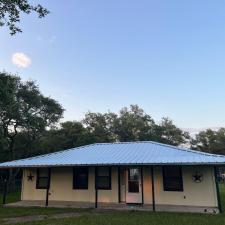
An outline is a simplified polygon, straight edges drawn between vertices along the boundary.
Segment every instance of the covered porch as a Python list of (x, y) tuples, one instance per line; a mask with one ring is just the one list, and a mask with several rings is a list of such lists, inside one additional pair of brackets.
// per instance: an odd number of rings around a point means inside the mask
[[(102, 203), (98, 203), (98, 209), (120, 210), (139, 210), (152, 211), (152, 205), (146, 205), (148, 204), (143, 205), (137, 204), (115, 203), (106, 203), (100, 202)], [(91, 202), (83, 202), (65, 201), (49, 201), (48, 206), (48, 207), (61, 208), (95, 208), (95, 203)], [(6, 204), (5, 206), (8, 207), (45, 207), (45, 201), (43, 200), (36, 200), (34, 201), (21, 201), (13, 203)]]
[(155, 197), (154, 166), (84, 166), (80, 167), (76, 167), (28, 168), (23, 169), (23, 177), (21, 197), (22, 201), (18, 204), (26, 205), (33, 204), (50, 206), (50, 204), (55, 206), (64, 205), (71, 207), (90, 208), (126, 208), (131, 209), (135, 207), (138, 209), (149, 208), (154, 211), (155, 209)]
[[(216, 173), (215, 167), (211, 167), (197, 166), (193, 167), (187, 166), (161, 166), (154, 165), (150, 166), (114, 166), (106, 167), (101, 166), (96, 167), (92, 166), (74, 167), (57, 167), (45, 168), (41, 167), (35, 168), (27, 168), (23, 169), (23, 177), (21, 197), (21, 201), (14, 203), (6, 204), (5, 207), (43, 207), (66, 208), (93, 208), (101, 210), (124, 210), (147, 211), (166, 211), (212, 213), (218, 213), (219, 209), (217, 205), (212, 205), (206, 201), (201, 197), (209, 192), (201, 188), (203, 187), (214, 188), (214, 181), (208, 178), (210, 176), (215, 179), (214, 173)], [(170, 182), (166, 177), (165, 170), (169, 171), (170, 168), (174, 174), (176, 169), (179, 177), (176, 178), (177, 182), (174, 187), (174, 176)], [(205, 178), (204, 182), (198, 183), (193, 182), (192, 176), (197, 171)], [(104, 188), (99, 183), (98, 175), (100, 171), (99, 168), (101, 168), (102, 172)], [(88, 171), (87, 180), (88, 184), (88, 188), (84, 189), (85, 184), (83, 172)], [(79, 179), (77, 171), (80, 170), (81, 182), (74, 185), (73, 181)], [(47, 184), (45, 188), (40, 189), (36, 186), (42, 184)], [(41, 169), (47, 170), (47, 177), (43, 176)], [(106, 177), (108, 173), (108, 187), (106, 184)], [(170, 187), (176, 189), (164, 190)], [(42, 179), (40, 181), (40, 173)], [(191, 189), (187, 188), (188, 185)]]
[[(103, 211), (148, 211), (152, 213), (153, 209), (152, 205), (148, 204), (141, 205), (139, 204), (114, 203), (113, 203), (98, 203), (98, 208), (94, 210)], [(193, 206), (186, 206), (164, 205), (155, 205), (156, 209), (155, 210), (159, 212), (182, 212), (203, 213), (219, 213), (219, 212), (218, 208), (214, 207), (209, 208), (205, 211), (205, 207)], [(88, 209), (93, 209), (95, 206), (95, 204), (90, 202), (81, 202), (59, 201), (49, 201), (49, 203), (48, 207), (55, 208), (67, 208)], [(39, 200), (40, 201), (34, 200), (36, 201), (21, 201), (13, 203), (6, 204), (5, 207), (46, 207), (45, 205), (45, 201)]]
[(217, 166), (225, 163), (225, 157), (195, 151), (153, 142), (134, 142), (130, 143), (114, 143), (96, 144), (84, 146), (55, 153), (0, 164), (1, 169), (20, 168), (23, 170), (21, 202), (17, 203), (21, 206), (28, 206), (36, 204), (40, 206), (66, 207), (107, 208), (135, 209), (140, 210), (146, 209), (154, 211), (165, 211), (214, 212), (221, 211), (221, 207), (216, 176), (217, 172)]

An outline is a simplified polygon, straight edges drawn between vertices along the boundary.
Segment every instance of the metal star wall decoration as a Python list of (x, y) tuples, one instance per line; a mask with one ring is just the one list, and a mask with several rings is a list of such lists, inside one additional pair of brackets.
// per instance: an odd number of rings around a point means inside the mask
[(192, 176), (193, 181), (197, 183), (198, 183), (202, 182), (203, 178), (203, 175), (197, 172), (196, 171), (195, 175)]
[(28, 181), (32, 181), (34, 177), (31, 173), (27, 176)]

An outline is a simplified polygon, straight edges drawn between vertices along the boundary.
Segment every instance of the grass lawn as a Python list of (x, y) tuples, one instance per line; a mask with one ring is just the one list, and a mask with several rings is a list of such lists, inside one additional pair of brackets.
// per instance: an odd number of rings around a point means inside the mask
[[(16, 217), (21, 216), (40, 215), (49, 215), (61, 213), (76, 212), (80, 212), (84, 211), (84, 209), (77, 209), (53, 208), (42, 208), (34, 207), (26, 208), (20, 207), (12, 208), (2, 207), (2, 197), (0, 194), (0, 225), (3, 218)], [(15, 193), (7, 195), (7, 203), (15, 202), (20, 201), (20, 193)], [(87, 210), (85, 208), (85, 211), (89, 211)]]
[(84, 215), (80, 217), (76, 218), (72, 218), (53, 220), (49, 220), (40, 222), (36, 222), (28, 223), (26, 224), (33, 225), (68, 225), (72, 224), (79, 225), (225, 225), (225, 215), (206, 215), (192, 214), (170, 213), (162, 213), (140, 212), (114, 212), (116, 213), (111, 213), (100, 215)]
[[(24, 223), (19, 223), (17, 224), (42, 225), (68, 225), (72, 224), (79, 225), (141, 225), (201, 225), (225, 225), (225, 212), (217, 215), (205, 214), (176, 213), (152, 212), (114, 212), (104, 213), (100, 215), (96, 215), (88, 212), (88, 210), (81, 210), (79, 211), (86, 213), (80, 217), (59, 219), (48, 219), (40, 222)], [(29, 215), (48, 215), (61, 213), (76, 212), (80, 212), (76, 209), (37, 208), (6, 208), (0, 207), (0, 225), (2, 218)], [(224, 211), (225, 209), (225, 185), (220, 185), (221, 196), (221, 200)], [(11, 202), (18, 199), (18, 195), (13, 195), (7, 200)]]

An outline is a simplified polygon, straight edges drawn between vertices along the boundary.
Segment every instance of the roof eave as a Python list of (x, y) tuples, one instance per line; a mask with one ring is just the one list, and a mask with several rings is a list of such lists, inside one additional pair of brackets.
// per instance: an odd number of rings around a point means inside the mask
[(15, 166), (0, 166), (0, 169), (4, 169), (27, 168), (37, 168), (56, 167), (67, 167), (84, 166), (88, 166), (92, 167), (99, 166), (153, 166), (151, 165), (157, 166), (174, 165), (191, 166), (189, 165), (202, 166), (223, 166), (225, 165), (225, 161), (224, 163), (218, 162), (189, 162), (191, 163), (186, 162), (182, 163), (183, 162), (176, 162), (172, 163), (122, 163), (106, 164), (108, 163), (100, 164), (61, 164), (57, 164), (35, 165), (23, 165)]

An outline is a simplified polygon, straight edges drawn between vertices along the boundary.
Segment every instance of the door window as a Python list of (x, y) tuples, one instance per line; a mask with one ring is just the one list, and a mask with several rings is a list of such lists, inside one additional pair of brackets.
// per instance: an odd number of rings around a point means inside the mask
[(139, 193), (139, 184), (140, 176), (140, 172), (138, 168), (132, 168), (128, 170), (129, 174), (128, 175), (128, 192), (133, 193)]

